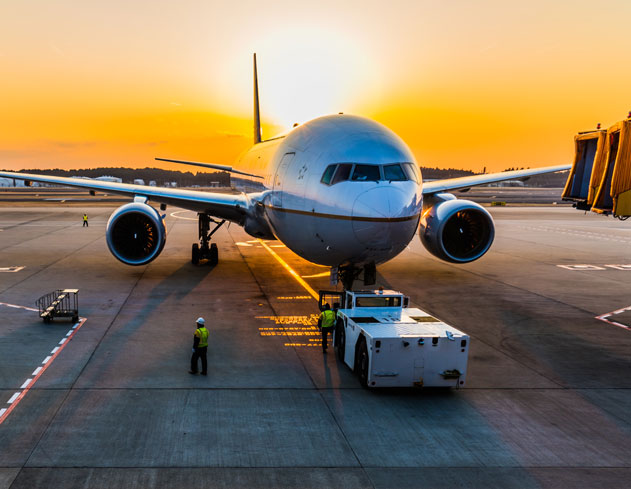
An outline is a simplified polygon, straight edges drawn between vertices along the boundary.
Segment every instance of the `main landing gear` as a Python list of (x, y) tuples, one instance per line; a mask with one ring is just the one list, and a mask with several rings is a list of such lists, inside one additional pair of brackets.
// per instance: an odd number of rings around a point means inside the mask
[[(218, 221), (203, 213), (198, 213), (198, 232), (200, 244), (194, 243), (192, 246), (192, 263), (198, 265), (201, 260), (206, 260), (212, 266), (217, 265), (218, 261), (218, 249), (215, 243), (210, 244), (211, 237), (225, 222), (225, 220)], [(210, 231), (210, 223), (216, 224), (212, 231)]]

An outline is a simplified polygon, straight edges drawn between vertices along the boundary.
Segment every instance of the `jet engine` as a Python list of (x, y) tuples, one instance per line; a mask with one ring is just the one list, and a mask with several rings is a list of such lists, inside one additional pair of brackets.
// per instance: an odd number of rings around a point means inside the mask
[(426, 249), (435, 256), (446, 261), (457, 263), (466, 263), (478, 259), (488, 251), (494, 239), (494, 225), (491, 215), (481, 206), (473, 201), (461, 200), (450, 194), (440, 194), (435, 196), (436, 203), (430, 208), (425, 210), (420, 221), (420, 238)]
[(162, 218), (156, 209), (143, 202), (133, 202), (120, 207), (111, 215), (106, 228), (106, 236), (107, 244), (112, 254), (119, 260), (128, 265), (144, 265), (150, 262), (158, 256), (164, 247), (166, 239), (166, 227)]

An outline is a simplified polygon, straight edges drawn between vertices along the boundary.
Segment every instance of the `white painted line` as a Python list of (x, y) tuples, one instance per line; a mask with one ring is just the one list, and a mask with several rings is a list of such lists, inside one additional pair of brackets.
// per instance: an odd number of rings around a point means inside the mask
[(604, 266), (607, 267), (619, 270), (631, 271), (631, 264), (608, 264)]
[(631, 330), (631, 326), (619, 323), (620, 322), (612, 321), (609, 319), (613, 315), (622, 313), (627, 311), (631, 311), (631, 306), (627, 306), (629, 307), (622, 308), (596, 317), (594, 318), (609, 324), (628, 330)]
[(0, 272), (4, 272), (13, 273), (17, 272), (25, 268), (24, 266), (14, 266), (10, 267), (0, 267)]
[(66, 337), (71, 335), (73, 332), (72, 328), (71, 331), (70, 329), (66, 335)]
[(198, 218), (184, 217), (178, 215), (178, 214), (188, 212), (192, 212), (190, 211), (184, 210), (186, 211), (179, 211), (173, 212), (169, 215), (172, 217), (181, 219), (194, 221), (198, 221)]
[(81, 323), (77, 323), (73, 325), (72, 329), (76, 329), (79, 325)]
[[(52, 362), (61, 352), (67, 345), (66, 341), (68, 338), (72, 338), (72, 334), (76, 332), (83, 325), (86, 319), (82, 317), (75, 331), (72, 330), (70, 335), (60, 341), (60, 346), (54, 348), (49, 356), (48, 356), (42, 361), (43, 367), (36, 368), (32, 375), (33, 377), (26, 380), (22, 387), (23, 390), (14, 394), (8, 402), (11, 406), (0, 411), (0, 426), (10, 414), (18, 405), (20, 401), (24, 399), (26, 395), (36, 382), (45, 370), (49, 367)], [(4, 303), (0, 303), (0, 305), (4, 305)]]
[(602, 270), (606, 270), (605, 268), (594, 265), (586, 264), (578, 264), (576, 265), (557, 265), (557, 267), (563, 268), (574, 271), (589, 271)]
[(0, 302), (0, 305), (20, 309), (31, 311), (38, 312), (38, 309), (28, 307), (24, 306), (14, 305), (16, 304), (10, 304), (2, 302)]

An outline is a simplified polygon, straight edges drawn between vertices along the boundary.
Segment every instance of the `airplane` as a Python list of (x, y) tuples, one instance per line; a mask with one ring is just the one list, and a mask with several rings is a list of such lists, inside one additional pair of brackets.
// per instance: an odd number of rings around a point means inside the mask
[(348, 291), (362, 274), (365, 286), (374, 284), (377, 265), (392, 259), (404, 250), (417, 232), (426, 249), (440, 259), (455, 263), (466, 263), (479, 259), (489, 250), (494, 238), (494, 222), (488, 211), (477, 203), (456, 198), (450, 191), (506, 180), (522, 179), (530, 176), (570, 169), (571, 165), (565, 165), (478, 175), (424, 182), (414, 156), (402, 139), (383, 125), (368, 118), (342, 113), (320, 117), (297, 126), (277, 137), (263, 140), (260, 119), (257, 66), (254, 53), (254, 145), (238, 158), (234, 166), (162, 158), (158, 160), (226, 171), (235, 175), (230, 179), (240, 194), (228, 194), (182, 189), (166, 188), (2, 171), (0, 177), (68, 186), (88, 189), (93, 196), (98, 191), (129, 196), (134, 200), (113, 211), (106, 227), (106, 242), (113, 256), (127, 265), (143, 266), (158, 257), (166, 242), (165, 216), (147, 202), (159, 202), (161, 212), (169, 205), (198, 212), (198, 242), (192, 245), (192, 263), (197, 264), (204, 259), (216, 265), (219, 251), (211, 236), (227, 221), (239, 224), (252, 237), (264, 239), (278, 239), (292, 251), (310, 262), (331, 268)]

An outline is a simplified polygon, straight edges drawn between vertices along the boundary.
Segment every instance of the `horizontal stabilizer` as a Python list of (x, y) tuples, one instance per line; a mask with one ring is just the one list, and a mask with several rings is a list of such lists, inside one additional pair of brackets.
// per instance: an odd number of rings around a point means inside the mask
[(159, 158), (155, 158), (155, 160), (196, 166), (223, 171), (249, 176), (254, 178), (258, 178), (263, 179), (263, 176), (256, 175), (240, 171), (232, 168), (231, 166), (215, 164), (189, 161), (171, 159)]

